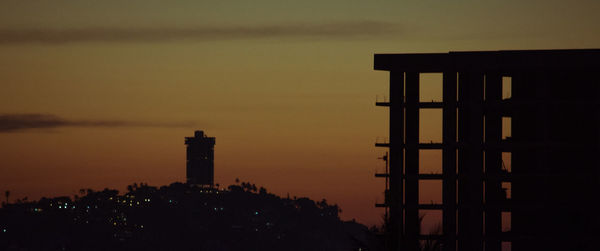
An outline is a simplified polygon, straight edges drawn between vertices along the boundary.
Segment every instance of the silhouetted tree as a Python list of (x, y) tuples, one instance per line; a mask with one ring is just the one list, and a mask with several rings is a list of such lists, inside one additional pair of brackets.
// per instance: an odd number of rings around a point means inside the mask
[[(419, 243), (419, 250), (422, 251), (437, 251), (441, 250), (441, 243), (439, 240), (430, 238), (424, 241), (420, 242)], [(442, 226), (438, 224), (436, 228), (431, 230), (429, 234), (432, 235), (438, 235), (442, 233)], [(421, 228), (420, 227), (425, 215), (421, 215), (419, 218), (419, 227), (418, 232), (420, 233), (421, 232)]]
[(326, 208), (328, 206), (327, 203), (326, 199), (322, 199), (322, 201), (318, 202), (317, 203), (318, 206), (322, 209)]
[(267, 193), (267, 191), (264, 187), (260, 187), (259, 192), (259, 194), (264, 195), (268, 194)]
[(6, 200), (6, 204), (10, 203), (9, 202), (10, 191), (8, 190), (6, 190), (5, 193)]

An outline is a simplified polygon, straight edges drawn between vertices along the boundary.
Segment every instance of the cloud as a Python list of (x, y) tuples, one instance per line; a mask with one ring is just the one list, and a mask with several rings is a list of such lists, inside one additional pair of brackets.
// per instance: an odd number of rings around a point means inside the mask
[(398, 25), (392, 23), (369, 21), (347, 22), (321, 24), (299, 24), (277, 25), (247, 26), (207, 26), (180, 28), (92, 28), (70, 29), (0, 29), (0, 44), (18, 44), (33, 43), (50, 44), (96, 42), (156, 42), (190, 40), (188, 41), (200, 41), (246, 39), (275, 38), (305, 38), (340, 39), (361, 37), (365, 38), (384, 35), (392, 35), (398, 33), (399, 29)]
[(115, 120), (69, 120), (55, 115), (47, 114), (0, 114), (0, 133), (6, 133), (40, 129), (50, 129), (66, 127), (190, 127), (195, 125), (192, 123), (172, 123), (131, 121)]

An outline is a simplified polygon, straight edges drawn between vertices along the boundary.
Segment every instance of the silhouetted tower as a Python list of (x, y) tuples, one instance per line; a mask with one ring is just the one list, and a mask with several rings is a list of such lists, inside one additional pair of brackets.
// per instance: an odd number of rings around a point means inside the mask
[[(419, 54), (375, 54), (374, 69), (390, 72), (390, 102), (376, 102), (377, 106), (389, 107), (389, 143), (375, 143), (380, 147), (389, 147), (389, 190), (384, 206), (389, 208), (388, 231), (390, 250), (419, 250), (421, 241), (433, 239), (441, 241), (443, 251), (501, 251), (503, 245), (511, 245), (512, 251), (539, 250), (598, 250), (597, 239), (600, 234), (600, 205), (597, 201), (600, 188), (600, 50), (550, 50), (459, 52)], [(440, 109), (443, 117), (441, 142), (424, 142), (419, 138), (421, 113), (425, 109)], [(437, 73), (442, 75), (442, 100), (429, 102), (420, 98), (420, 77), (421, 73)], [(441, 210), (443, 233), (425, 235), (420, 232), (420, 216), (424, 210)], [(422, 180), (436, 180), (442, 183), (442, 204), (422, 204), (419, 191)], [(425, 174), (420, 171), (420, 153), (424, 150), (442, 151), (442, 174)], [(505, 216), (511, 226), (503, 226)], [(508, 168), (503, 164), (504, 158), (510, 164)]]
[(185, 137), (185, 144), (187, 145), (186, 170), (187, 183), (191, 184), (212, 186), (214, 183), (214, 152), (215, 138), (206, 136), (203, 131), (195, 131), (194, 137)]

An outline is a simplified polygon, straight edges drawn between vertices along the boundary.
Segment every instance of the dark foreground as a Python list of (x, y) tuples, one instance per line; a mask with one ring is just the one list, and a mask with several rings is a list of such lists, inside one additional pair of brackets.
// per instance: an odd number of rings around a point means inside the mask
[(0, 250), (374, 250), (378, 249), (374, 235), (363, 225), (353, 222), (343, 222), (338, 218), (339, 208), (335, 205), (330, 205), (325, 201), (315, 202), (307, 198), (281, 198), (253, 185), (247, 183), (231, 186), (227, 189), (213, 189), (191, 186), (179, 182), (158, 188), (145, 185), (133, 185), (125, 195), (119, 195), (117, 190), (106, 189), (102, 191), (81, 190), (81, 197), (71, 197), (43, 198), (35, 202), (20, 201), (6, 205), (0, 210)]

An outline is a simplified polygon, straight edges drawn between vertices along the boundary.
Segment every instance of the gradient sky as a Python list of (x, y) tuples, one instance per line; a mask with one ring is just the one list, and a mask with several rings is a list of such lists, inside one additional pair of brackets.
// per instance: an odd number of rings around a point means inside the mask
[[(383, 181), (373, 178), (374, 171), (383, 169), (383, 163), (376, 159), (386, 151), (374, 147), (375, 138), (387, 136), (387, 109), (374, 106), (376, 95), (383, 96), (388, 92), (388, 73), (373, 70), (373, 53), (443, 52), (465, 50), (600, 48), (600, 1), (495, 1), (281, 1), (170, 1), (148, 0), (111, 1), (40, 0), (18, 1), (3, 0), (0, 4), (0, 115), (40, 114), (62, 122), (52, 127), (0, 132), (0, 191), (12, 190), (12, 198), (73, 195), (81, 188), (116, 188), (122, 191), (132, 182), (145, 182), (158, 186), (185, 180), (185, 151), (183, 138), (199, 128), (216, 138), (215, 182), (228, 186), (237, 178), (264, 186), (278, 195), (307, 196), (316, 200), (324, 198), (343, 207), (342, 217), (368, 224), (380, 224), (382, 211), (374, 208), (374, 203), (382, 201)], [(441, 114), (423, 114), (423, 141), (441, 139), (441, 127), (431, 126), (441, 122)], [(423, 76), (423, 99), (430, 100), (440, 96), (435, 88), (436, 76)], [(423, 154), (423, 170), (432, 170), (440, 163), (439, 154)], [(426, 185), (424, 199), (435, 199), (435, 185)]]

